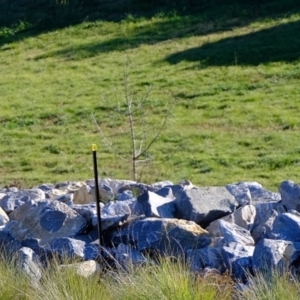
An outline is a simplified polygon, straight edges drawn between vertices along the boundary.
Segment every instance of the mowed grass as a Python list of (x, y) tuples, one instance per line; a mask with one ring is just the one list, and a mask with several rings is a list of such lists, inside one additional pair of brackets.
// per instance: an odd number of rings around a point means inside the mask
[[(129, 148), (130, 144), (128, 122), (118, 114), (118, 107), (124, 108), (125, 85), (124, 79), (126, 72), (136, 101), (144, 99), (150, 88), (150, 94), (147, 100), (147, 117), (150, 123), (159, 124), (166, 114), (170, 114), (167, 124), (160, 137), (148, 151), (153, 163), (143, 166), (139, 169), (140, 181), (150, 183), (162, 180), (178, 181), (186, 178), (199, 186), (223, 185), (239, 181), (257, 181), (267, 188), (276, 191), (281, 181), (289, 179), (298, 182), (300, 159), (300, 103), (299, 99), (300, 59), (300, 15), (296, 6), (288, 11), (273, 8), (282, 1), (275, 1), (274, 7), (263, 3), (259, 16), (255, 17), (252, 10), (227, 4), (226, 9), (210, 7), (207, 11), (197, 11), (192, 14), (182, 14), (175, 11), (158, 13), (146, 17), (129, 14), (120, 21), (95, 20), (83, 22), (67, 27), (40, 32), (22, 31), (22, 22), (13, 30), (7, 27), (0, 27), (0, 186), (20, 182), (23, 187), (30, 187), (43, 182), (56, 182), (70, 180), (84, 180), (93, 177), (91, 143), (97, 143), (100, 176), (122, 179), (131, 179)], [(105, 144), (94, 119), (107, 139), (113, 142), (113, 148)], [(117, 149), (118, 154), (128, 156), (128, 161), (121, 160), (113, 149)]]

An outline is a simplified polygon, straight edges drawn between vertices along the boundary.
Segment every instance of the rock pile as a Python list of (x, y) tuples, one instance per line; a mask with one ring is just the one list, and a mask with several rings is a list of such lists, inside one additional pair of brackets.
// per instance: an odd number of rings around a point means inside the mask
[(22, 190), (15, 187), (0, 189), (0, 243), (2, 257), (15, 257), (20, 267), (35, 281), (40, 280), (42, 267), (53, 254), (81, 260), (82, 264), (74, 265), (83, 276), (89, 276), (99, 269), (97, 262), (101, 255), (125, 267), (127, 263), (139, 264), (145, 262), (149, 254), (173, 255), (185, 257), (190, 263), (192, 271), (201, 271), (214, 268), (221, 273), (229, 271), (234, 278), (244, 280), (247, 273), (267, 267), (283, 269), (290, 268), (297, 270), (300, 260), (300, 185), (290, 181), (284, 181), (280, 184), (278, 194), (267, 190), (256, 182), (241, 182), (218, 187), (197, 187), (187, 180), (176, 184), (169, 182), (161, 182), (150, 185), (130, 181), (103, 179), (99, 181), (104, 248), (100, 249), (97, 230), (98, 222), (94, 192), (96, 183), (92, 180), (81, 182), (66, 182), (55, 184), (42, 184), (31, 189)]

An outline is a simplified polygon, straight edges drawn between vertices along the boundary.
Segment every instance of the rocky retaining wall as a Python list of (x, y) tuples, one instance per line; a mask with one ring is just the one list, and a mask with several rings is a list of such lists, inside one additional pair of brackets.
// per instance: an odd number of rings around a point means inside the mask
[(193, 271), (202, 272), (206, 270), (215, 269), (221, 273), (229, 271), (235, 279), (245, 280), (247, 273), (266, 268), (290, 269), (297, 270), (300, 259), (300, 186), (292, 181), (284, 181), (280, 184), (278, 194), (267, 190), (256, 182), (242, 182), (216, 187), (197, 187), (187, 180), (177, 184), (167, 181), (148, 185), (131, 181), (104, 179), (100, 179), (99, 183), (101, 202), (101, 213), (104, 247), (100, 249), (97, 230), (98, 226), (97, 210), (94, 196), (95, 182), (91, 180), (80, 182), (66, 182), (55, 184), (42, 184), (34, 188), (21, 190), (15, 187), (0, 189), (0, 244), (2, 256), (7, 258), (14, 256), (22, 269), (36, 281), (41, 280), (41, 269), (53, 254), (65, 256), (83, 261), (78, 264), (78, 270), (86, 270), (81, 275), (89, 276), (99, 269), (99, 257), (109, 258), (123, 266), (128, 263), (141, 264), (152, 254), (181, 256), (188, 260)]

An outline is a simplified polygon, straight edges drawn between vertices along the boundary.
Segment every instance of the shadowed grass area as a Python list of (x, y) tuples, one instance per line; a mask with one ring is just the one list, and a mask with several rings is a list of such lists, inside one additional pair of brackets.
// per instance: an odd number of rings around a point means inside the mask
[(300, 43), (298, 38), (300, 27), (299, 21), (285, 23), (277, 26), (271, 26), (270, 28), (261, 30), (258, 28), (253, 32), (219, 40), (216, 42), (209, 42), (205, 43), (200, 47), (192, 48), (172, 55), (166, 58), (169, 63), (178, 63), (181, 61), (192, 61), (199, 62), (199, 67), (219, 66), (250, 65), (257, 66), (261, 64), (276, 63), (276, 62), (291, 63), (298, 61), (300, 58)]

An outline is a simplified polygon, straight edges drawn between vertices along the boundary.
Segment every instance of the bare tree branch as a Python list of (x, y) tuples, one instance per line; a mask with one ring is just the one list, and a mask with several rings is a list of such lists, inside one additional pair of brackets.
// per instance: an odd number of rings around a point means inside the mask
[(112, 150), (112, 152), (120, 158), (125, 161), (129, 161), (127, 160), (129, 159), (119, 154), (118, 149), (119, 148), (114, 147), (111, 141), (108, 140), (103, 133), (93, 113), (92, 116), (92, 117), (97, 128), (99, 132), (102, 137), (102, 140), (108, 149)]
[[(148, 103), (152, 89), (152, 85), (148, 88), (146, 92), (142, 97), (138, 97), (141, 93), (137, 90), (134, 89), (130, 83), (129, 68), (129, 58), (127, 57), (124, 72), (124, 80), (123, 84), (124, 102), (123, 106), (119, 101), (116, 109), (112, 110), (115, 114), (125, 117), (125, 124), (128, 129), (128, 137), (130, 144), (129, 158), (123, 155), (120, 155), (120, 149), (107, 139), (103, 133), (94, 115), (92, 116), (97, 127), (101, 135), (103, 143), (118, 157), (125, 161), (130, 161), (133, 180), (136, 181), (137, 177), (138, 165), (148, 163), (152, 160), (148, 152), (151, 147), (161, 135), (166, 126), (168, 120), (171, 114), (172, 105), (169, 105), (167, 112), (162, 120), (158, 125), (148, 121), (149, 117), (149, 113), (152, 109), (152, 105)], [(120, 126), (118, 130), (119, 134), (124, 134), (123, 126)]]

